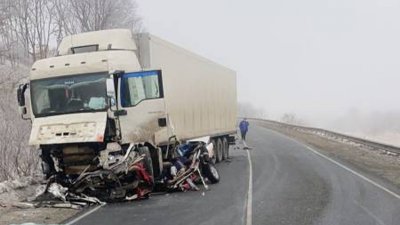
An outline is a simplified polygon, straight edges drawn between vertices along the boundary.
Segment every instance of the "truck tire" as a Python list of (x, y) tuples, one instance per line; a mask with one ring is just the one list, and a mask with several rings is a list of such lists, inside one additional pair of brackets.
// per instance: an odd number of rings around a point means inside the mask
[(138, 148), (138, 152), (141, 156), (143, 153), (145, 156), (145, 158), (143, 160), (144, 166), (151, 177), (153, 185), (154, 183), (154, 176), (152, 160), (149, 148), (145, 146), (143, 146)]
[(159, 148), (155, 148), (148, 146), (151, 157), (153, 169), (153, 173), (154, 179), (158, 179), (161, 176), (163, 167), (162, 165), (163, 165), (161, 149)]
[(214, 164), (212, 163), (206, 163), (208, 164), (203, 164), (203, 166), (202, 171), (204, 176), (213, 184), (218, 183), (220, 179), (220, 178), (219, 174)]
[(215, 140), (211, 140), (211, 142), (213, 145), (213, 156), (211, 157), (211, 161), (214, 165), (216, 163), (216, 159), (217, 151), (216, 141)]
[(228, 141), (226, 137), (224, 137), (222, 142), (223, 144), (223, 158), (224, 160), (229, 158), (229, 146)]
[(219, 137), (216, 141), (216, 147), (217, 145), (216, 152), (216, 161), (217, 163), (222, 161), (222, 142), (220, 138)]

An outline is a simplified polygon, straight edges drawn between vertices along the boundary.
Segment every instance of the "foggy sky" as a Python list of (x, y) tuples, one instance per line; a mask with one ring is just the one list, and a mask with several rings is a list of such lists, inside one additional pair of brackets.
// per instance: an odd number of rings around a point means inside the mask
[(308, 119), (334, 118), (352, 111), (373, 112), (400, 111), (399, 99), (400, 95), (400, 1), (396, 0), (263, 0), (167, 0), (138, 0), (139, 12), (144, 19), (144, 25), (148, 31), (222, 64), (237, 71), (239, 101), (252, 103), (263, 108), (272, 118), (286, 112), (292, 112)]

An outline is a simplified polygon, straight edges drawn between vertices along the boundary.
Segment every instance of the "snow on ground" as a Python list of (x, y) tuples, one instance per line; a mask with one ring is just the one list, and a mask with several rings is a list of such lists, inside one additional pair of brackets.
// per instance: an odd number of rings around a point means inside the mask
[(360, 132), (352, 132), (354, 133), (349, 132), (345, 134), (347, 134), (353, 136), (358, 137), (369, 140), (381, 143), (392, 145), (400, 147), (400, 133), (394, 132), (385, 132), (377, 134), (367, 134)]
[(33, 197), (43, 189), (44, 185), (39, 177), (23, 177), (13, 180), (0, 182), (0, 204), (4, 206), (8, 206), (17, 203), (15, 202), (23, 201), (30, 197)]
[(28, 223), (47, 224), (54, 224), (59, 223), (79, 212), (80, 210), (64, 208), (35, 208), (21, 202), (33, 198), (43, 192), (45, 186), (43, 183), (43, 179), (39, 176), (24, 177), (13, 180), (0, 182), (0, 225), (7, 224), (24, 224)]

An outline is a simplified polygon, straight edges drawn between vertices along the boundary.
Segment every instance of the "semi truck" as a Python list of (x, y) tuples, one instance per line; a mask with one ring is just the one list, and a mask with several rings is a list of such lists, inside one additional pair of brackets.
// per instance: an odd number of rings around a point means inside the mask
[(35, 61), (31, 69), (29, 83), (21, 84), (17, 91), (18, 102), (22, 118), (31, 120), (32, 124), (29, 144), (39, 147), (44, 172), (48, 178), (55, 176), (65, 184), (70, 185), (78, 177), (85, 173), (103, 168), (110, 168), (114, 164), (127, 159), (127, 152), (136, 152), (142, 156), (153, 181), (159, 181), (162, 177), (167, 164), (171, 161), (171, 150), (174, 143), (183, 143), (205, 137), (215, 147), (210, 156), (213, 162), (219, 162), (229, 157), (229, 145), (233, 143), (236, 130), (236, 112), (237, 108), (236, 89), (236, 75), (234, 71), (148, 33), (136, 33), (123, 29), (115, 29), (83, 33), (65, 37), (58, 46), (57, 56)]

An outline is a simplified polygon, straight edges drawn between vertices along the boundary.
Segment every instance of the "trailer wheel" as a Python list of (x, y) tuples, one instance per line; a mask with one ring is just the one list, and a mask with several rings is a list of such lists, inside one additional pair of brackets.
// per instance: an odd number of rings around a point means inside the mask
[(152, 160), (149, 148), (145, 146), (143, 146), (138, 148), (138, 152), (140, 155), (145, 154), (145, 156), (143, 160), (144, 164), (144, 166), (151, 177), (153, 185), (154, 183), (154, 176)]
[(222, 148), (223, 148), (221, 139), (219, 137), (216, 142), (217, 142), (216, 155), (216, 161), (217, 163), (222, 161), (222, 150), (223, 152)]
[(211, 140), (211, 142), (213, 145), (213, 156), (211, 157), (211, 161), (214, 165), (216, 163), (217, 149), (216, 142), (215, 140)]
[(229, 145), (226, 137), (224, 137), (222, 142), (223, 144), (223, 159), (228, 159), (229, 157)]

